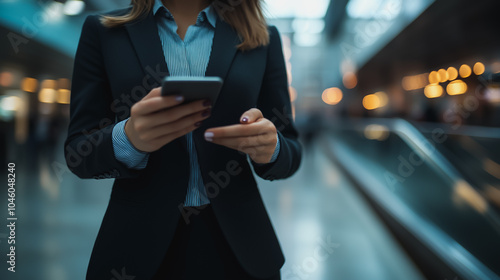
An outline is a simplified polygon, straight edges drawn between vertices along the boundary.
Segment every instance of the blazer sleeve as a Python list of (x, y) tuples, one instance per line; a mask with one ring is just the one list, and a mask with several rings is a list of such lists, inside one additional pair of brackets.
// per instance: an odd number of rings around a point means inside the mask
[(111, 110), (112, 96), (105, 68), (101, 50), (100, 33), (102, 26), (97, 15), (87, 16), (84, 23), (80, 39), (75, 57), (71, 92), (70, 109), (70, 122), (64, 148), (66, 162), (70, 170), (80, 178), (94, 178), (98, 179), (109, 178), (119, 178), (136, 177), (140, 171), (128, 168), (115, 158), (112, 141), (112, 132), (115, 125), (115, 113)]
[(273, 162), (265, 164), (259, 164), (251, 161), (257, 175), (262, 178), (268, 180), (283, 179), (289, 177), (295, 173), (299, 166), (301, 161), (302, 148), (298, 140), (298, 133), (293, 122), (286, 68), (285, 64), (280, 35), (276, 27), (270, 25), (269, 30), (270, 41), (268, 48), (266, 67), (257, 106), (262, 112), (264, 117), (272, 121), (276, 126), (280, 143), (280, 149), (277, 159)]

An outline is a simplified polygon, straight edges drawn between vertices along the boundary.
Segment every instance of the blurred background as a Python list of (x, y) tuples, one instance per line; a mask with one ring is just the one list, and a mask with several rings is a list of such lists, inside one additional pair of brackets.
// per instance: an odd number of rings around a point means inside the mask
[[(493, 0), (266, 0), (266, 13), (269, 22), (280, 29), (288, 72), (294, 117), (305, 149), (302, 166), (294, 177), (284, 181), (258, 182), (287, 260), (282, 272), (282, 279), (500, 279), (500, 2)], [(85, 16), (128, 6), (128, 0), (0, 0), (0, 144), (2, 189), (0, 193), (0, 279), (83, 279), (95, 238), (109, 198), (112, 180), (80, 180), (67, 169), (63, 155), (63, 148), (68, 122), (72, 63)], [(16, 273), (8, 272), (7, 181), (8, 163), (16, 164)]]

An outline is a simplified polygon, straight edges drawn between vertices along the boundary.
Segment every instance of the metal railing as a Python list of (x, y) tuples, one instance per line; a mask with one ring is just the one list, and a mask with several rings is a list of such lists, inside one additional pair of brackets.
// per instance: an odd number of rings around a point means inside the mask
[[(430, 222), (411, 209), (386, 186), (386, 182), (380, 180), (375, 174), (385, 171), (374, 165), (367, 169), (367, 161), (363, 161), (363, 155), (353, 156), (352, 150), (349, 145), (326, 135), (323, 142), (329, 154), (337, 159), (347, 172), (351, 172), (357, 183), (367, 195), (391, 217), (410, 232), (425, 246), (429, 249), (461, 277), (468, 279), (500, 279), (500, 277), (491, 270), (437, 225)], [(368, 125), (376, 125), (386, 129), (390, 133), (398, 137), (413, 151), (417, 154), (437, 173), (446, 180), (451, 188), (456, 187), (457, 182), (470, 186), (453, 165), (436, 147), (432, 140), (428, 138), (412, 124), (402, 119), (366, 119), (332, 124), (325, 130), (334, 134), (340, 131), (352, 131), (359, 132), (360, 137)], [(481, 208), (481, 215), (487, 219), (490, 225), (495, 227), (500, 238), (500, 219), (495, 211), (491, 211), (491, 207), (484, 198), (480, 204), (486, 208)], [(500, 137), (500, 130), (494, 129), (481, 130), (469, 127), (461, 130), (471, 135), (487, 135), (493, 137)], [(444, 134), (450, 132), (444, 127), (428, 127), (429, 131)], [(474, 193), (474, 199), (481, 199), (480, 193)], [(474, 192), (474, 188), (470, 187), (467, 191)], [(458, 133), (457, 129), (452, 132)]]

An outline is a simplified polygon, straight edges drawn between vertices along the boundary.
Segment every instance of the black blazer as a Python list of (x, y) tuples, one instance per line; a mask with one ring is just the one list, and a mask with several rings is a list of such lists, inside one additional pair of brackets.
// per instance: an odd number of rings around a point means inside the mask
[[(71, 171), (81, 178), (115, 178), (109, 203), (94, 246), (86, 278), (110, 280), (116, 273), (136, 276), (136, 279), (149, 279), (157, 270), (173, 236), (179, 218), (188, 220), (193, 213), (182, 213), (182, 204), (186, 196), (189, 173), (189, 161), (185, 137), (180, 137), (151, 154), (146, 168), (142, 170), (129, 169), (115, 158), (112, 143), (112, 130), (115, 123), (129, 117), (131, 105), (138, 101), (154, 87), (159, 86), (162, 78), (168, 73), (156, 24), (151, 13), (144, 18), (117, 28), (106, 28), (101, 25), (98, 16), (88, 16), (84, 24), (75, 59), (70, 110), (71, 118), (64, 149), (67, 163)], [(282, 179), (290, 176), (298, 169), (301, 158), (301, 146), (297, 140), (298, 134), (293, 124), (285, 63), (280, 38), (276, 27), (269, 26), (271, 44), (241, 53), (235, 46), (241, 41), (235, 31), (226, 23), (218, 19), (211, 54), (205, 76), (220, 76), (225, 82), (210, 117), (193, 134), (203, 179), (215, 214), (225, 236), (242, 266), (252, 275), (263, 278), (276, 274), (284, 262), (284, 257), (263, 203), (246, 155), (234, 150), (205, 141), (202, 134), (207, 128), (235, 124), (243, 112), (253, 107), (258, 108), (276, 125), (281, 146), (278, 158), (274, 163), (260, 165), (252, 163), (255, 173), (266, 180)], [(122, 14), (129, 11), (125, 9), (112, 14)]]

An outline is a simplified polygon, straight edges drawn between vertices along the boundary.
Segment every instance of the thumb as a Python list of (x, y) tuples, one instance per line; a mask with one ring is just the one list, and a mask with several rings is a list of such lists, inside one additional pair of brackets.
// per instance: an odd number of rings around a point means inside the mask
[(261, 118), (263, 118), (263, 114), (262, 113), (259, 109), (255, 108), (252, 108), (245, 112), (244, 112), (240, 118), (240, 123), (245, 124), (253, 123), (254, 122)]

